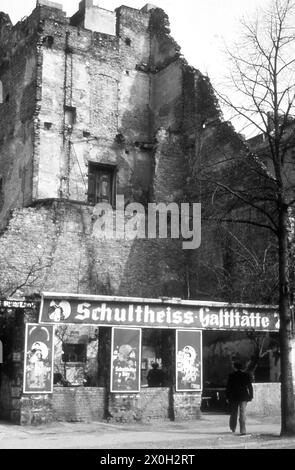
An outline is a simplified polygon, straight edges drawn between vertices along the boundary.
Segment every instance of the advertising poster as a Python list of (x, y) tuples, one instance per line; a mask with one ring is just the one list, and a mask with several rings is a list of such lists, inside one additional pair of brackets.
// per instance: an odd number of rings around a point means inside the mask
[(24, 393), (52, 393), (53, 389), (53, 356), (54, 348), (53, 344), (54, 336), (54, 326), (52, 325), (26, 324), (25, 347), (24, 370)]
[(202, 331), (198, 330), (176, 330), (176, 391), (202, 391)]
[(115, 328), (112, 329), (112, 347), (111, 370), (111, 392), (138, 392), (140, 389), (140, 376), (141, 354), (141, 330), (134, 328)]

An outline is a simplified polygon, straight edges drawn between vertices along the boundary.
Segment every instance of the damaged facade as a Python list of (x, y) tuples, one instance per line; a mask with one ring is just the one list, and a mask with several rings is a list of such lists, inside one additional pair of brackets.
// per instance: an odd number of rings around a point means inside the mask
[[(5, 13), (0, 13), (0, 221), (2, 232), (0, 247), (0, 290), (1, 296), (30, 296), (46, 292), (149, 298), (168, 298), (228, 300), (214, 275), (203, 264), (212, 257), (221, 270), (226, 262), (218, 231), (204, 224), (202, 253), (184, 251), (180, 240), (163, 239), (99, 240), (93, 236), (94, 206), (97, 202), (108, 202), (115, 208), (116, 194), (123, 195), (126, 203), (202, 202), (197, 184), (191, 191), (192, 175), (203, 165), (201, 148), (209, 147), (206, 164), (222, 162), (222, 155), (243, 152), (244, 144), (228, 124), (223, 123), (220, 137), (221, 115), (208, 78), (188, 65), (170, 34), (168, 16), (160, 9), (148, 4), (140, 10), (122, 6), (113, 12), (94, 6), (92, 0), (82, 0), (74, 17), (67, 18), (60, 5), (46, 0), (38, 0), (36, 8), (29, 17), (13, 26)], [(23, 342), (14, 346), (20, 352), (13, 370), (2, 376), (2, 415), (23, 423), (49, 421), (55, 414), (64, 419), (90, 419), (103, 419), (107, 414), (122, 419), (131, 416), (135, 419), (194, 417), (199, 413), (202, 393), (172, 393), (170, 385), (165, 388), (146, 390), (145, 394), (106, 396), (109, 392), (103, 379), (105, 370), (101, 360), (109, 354), (111, 329), (69, 326), (63, 333), (61, 325), (57, 333), (55, 371), (72, 385), (83, 385), (85, 380), (90, 388), (56, 388), (53, 395), (39, 397), (23, 395), (21, 390), (22, 372), (19, 362), (24, 346)], [(173, 366), (165, 351), (173, 355), (174, 331), (160, 330), (153, 336), (150, 328), (143, 333), (143, 348), (147, 357), (160, 358), (169, 378), (173, 373)], [(18, 319), (14, 308), (8, 313), (9, 318), (22, 324), (38, 322), (39, 299), (34, 307), (22, 311), (22, 321)], [(231, 354), (239, 348), (236, 343), (226, 354), (228, 372), (231, 366)], [(76, 354), (76, 360), (64, 360), (63, 354)], [(72, 410), (77, 403), (82, 403), (75, 417)], [(217, 138), (219, 149), (213, 145)], [(86, 392), (89, 406), (86, 411)]]

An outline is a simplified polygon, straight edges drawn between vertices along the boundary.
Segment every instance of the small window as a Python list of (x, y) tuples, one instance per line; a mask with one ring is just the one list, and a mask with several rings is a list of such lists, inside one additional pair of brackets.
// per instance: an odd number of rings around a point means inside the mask
[(52, 128), (52, 123), (50, 122), (44, 122), (44, 129), (49, 130)]
[(62, 361), (65, 363), (69, 363), (86, 362), (87, 350), (87, 345), (82, 343), (77, 344), (73, 344), (65, 343), (63, 346), (63, 350)]
[(65, 109), (65, 124), (69, 126), (73, 126), (76, 122), (76, 108), (74, 107), (66, 106)]
[(46, 48), (52, 49), (53, 43), (54, 43), (54, 39), (53, 36), (47, 36), (43, 38), (43, 44), (48, 47)]
[(94, 163), (89, 163), (88, 186), (88, 202), (95, 205), (100, 202), (110, 203), (114, 208), (115, 198), (115, 167), (113, 166), (102, 165)]
[(125, 43), (127, 46), (131, 46), (131, 39), (127, 37), (126, 39), (125, 37)]

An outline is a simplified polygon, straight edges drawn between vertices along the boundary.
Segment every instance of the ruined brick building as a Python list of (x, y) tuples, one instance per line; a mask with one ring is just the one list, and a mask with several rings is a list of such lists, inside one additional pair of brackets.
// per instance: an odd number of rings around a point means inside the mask
[[(99, 201), (109, 202), (115, 208), (116, 194), (123, 195), (126, 203), (137, 202), (141, 203), (200, 202), (198, 185), (191, 187), (192, 174), (204, 163), (200, 161), (200, 147), (209, 148), (205, 165), (223, 163), (224, 153), (244, 152), (244, 144), (227, 123), (222, 124), (221, 115), (208, 78), (188, 65), (170, 34), (168, 17), (163, 10), (147, 3), (140, 11), (123, 5), (114, 12), (94, 6), (92, 0), (81, 0), (78, 13), (68, 19), (60, 5), (46, 0), (39, 0), (31, 15), (13, 26), (6, 13), (0, 13), (0, 221), (2, 232), (0, 244), (1, 275), (0, 296), (37, 296), (42, 292), (151, 298), (166, 298), (228, 300), (216, 277), (205, 265), (212, 257), (219, 268), (225, 264), (224, 244), (215, 228), (204, 225), (202, 253), (182, 250), (181, 240), (164, 239), (144, 240), (107, 239), (99, 240), (92, 235), (95, 221), (94, 206)], [(82, 384), (85, 370), (80, 363), (87, 359), (87, 374), (93, 388), (88, 393), (90, 411), (95, 403), (107, 401), (107, 411), (118, 417), (133, 402), (132, 413), (164, 416), (195, 416), (200, 406), (201, 393), (169, 395), (168, 388), (157, 393), (159, 407), (153, 410), (154, 395), (144, 396), (140, 405), (136, 396), (106, 400), (103, 390), (103, 372), (97, 377), (97, 355), (107, 354), (106, 346), (110, 340), (109, 332), (88, 325), (67, 331), (67, 344), (88, 345), (84, 352), (74, 351), (78, 357), (71, 369), (74, 384)], [(47, 419), (53, 409), (64, 417), (73, 412), (64, 408), (71, 400), (60, 392), (53, 398), (43, 397), (41, 403), (20, 395), (21, 365), (16, 363), (11, 384), (4, 376), (2, 388), (2, 407), (7, 415), (23, 422), (33, 422), (38, 409), (46, 410)], [(151, 342), (152, 330), (143, 332), (143, 345), (148, 356), (157, 357), (156, 347), (161, 350), (163, 364), (171, 374), (172, 366), (159, 345), (173, 343), (173, 331), (160, 330)], [(56, 367), (63, 367), (61, 346), (59, 342)], [(26, 321), (37, 321), (36, 311), (27, 311)], [(103, 417), (106, 404), (93, 412), (94, 417)], [(18, 343), (17, 350), (22, 351), (23, 343)], [(76, 394), (87, 393), (77, 389)]]

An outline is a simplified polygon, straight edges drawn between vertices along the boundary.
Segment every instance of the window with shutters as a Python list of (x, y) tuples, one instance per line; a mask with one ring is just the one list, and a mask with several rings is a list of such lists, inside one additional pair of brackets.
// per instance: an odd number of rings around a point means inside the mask
[(108, 203), (114, 207), (115, 203), (116, 187), (116, 167), (109, 165), (104, 165), (93, 163), (89, 163), (88, 184), (88, 203), (94, 205), (101, 202)]

